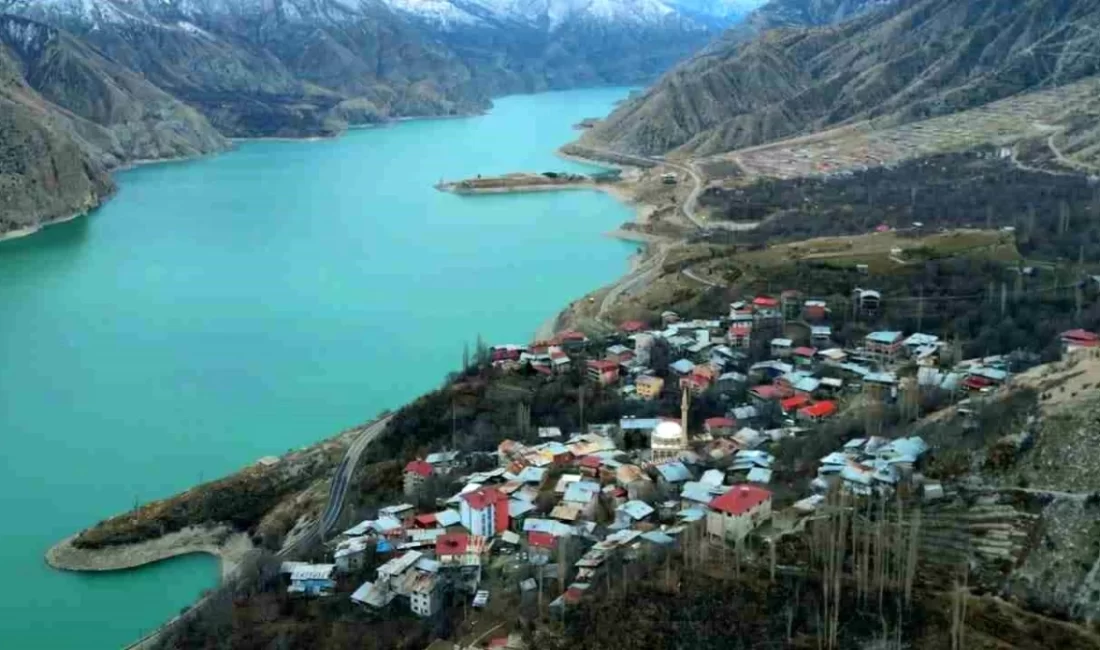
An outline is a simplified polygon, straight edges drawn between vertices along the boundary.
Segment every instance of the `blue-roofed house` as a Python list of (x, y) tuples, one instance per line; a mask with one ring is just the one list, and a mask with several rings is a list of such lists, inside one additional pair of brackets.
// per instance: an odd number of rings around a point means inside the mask
[(640, 521), (652, 515), (656, 511), (648, 504), (639, 500), (632, 500), (625, 503), (616, 510), (624, 516), (633, 521)]
[(592, 503), (598, 496), (601, 490), (600, 484), (592, 481), (575, 481), (568, 484), (563, 497), (563, 501), (569, 503), (575, 503), (583, 506), (587, 506)]
[(864, 340), (864, 346), (868, 354), (884, 363), (891, 363), (895, 361), (903, 347), (903, 333), (899, 331), (876, 331), (867, 335)]
[(680, 485), (692, 479), (692, 475), (690, 471), (684, 463), (677, 460), (663, 463), (655, 467), (658, 474), (658, 483), (666, 489), (674, 491), (678, 491)]

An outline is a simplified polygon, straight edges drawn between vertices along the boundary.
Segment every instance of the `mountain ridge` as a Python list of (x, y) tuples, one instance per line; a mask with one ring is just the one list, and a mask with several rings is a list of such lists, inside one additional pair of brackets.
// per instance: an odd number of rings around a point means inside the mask
[(582, 143), (633, 152), (707, 154), (750, 146), (872, 117), (900, 123), (963, 110), (1021, 92), (1068, 83), (1100, 71), (1100, 41), (1091, 36), (1100, 25), (1100, 4), (1094, 0), (1019, 3), (1006, 0), (905, 0), (876, 7), (836, 26), (772, 29), (746, 41), (733, 31), (669, 73), (640, 97), (622, 106), (583, 137)]

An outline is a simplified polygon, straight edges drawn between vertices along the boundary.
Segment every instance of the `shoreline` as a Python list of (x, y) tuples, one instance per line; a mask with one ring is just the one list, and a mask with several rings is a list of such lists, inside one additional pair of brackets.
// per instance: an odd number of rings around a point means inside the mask
[(94, 549), (82, 549), (74, 546), (73, 542), (79, 533), (67, 537), (50, 548), (45, 555), (45, 561), (53, 569), (78, 572), (107, 572), (134, 569), (178, 557), (194, 554), (207, 554), (218, 558), (220, 565), (220, 579), (225, 580), (234, 574), (243, 558), (255, 548), (247, 534), (234, 531), (226, 525), (215, 526), (193, 526), (149, 540), (132, 544)]
[(79, 212), (75, 212), (66, 216), (46, 220), (33, 225), (15, 229), (0, 234), (0, 242), (18, 239), (32, 235), (50, 227), (70, 222), (78, 218), (87, 216), (92, 210), (86, 210)]

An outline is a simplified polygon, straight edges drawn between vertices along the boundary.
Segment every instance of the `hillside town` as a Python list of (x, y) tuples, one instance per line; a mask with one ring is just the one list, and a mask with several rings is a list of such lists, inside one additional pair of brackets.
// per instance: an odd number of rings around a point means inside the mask
[[(857, 498), (898, 494), (927, 503), (949, 498), (953, 486), (925, 477), (921, 467), (936, 450), (918, 435), (891, 439), (873, 435), (850, 439), (817, 460), (811, 481), (793, 486), (773, 483), (776, 447), (786, 440), (812, 439), (829, 420), (885, 404), (904, 405), (931, 391), (958, 406), (998, 391), (1025, 362), (1004, 356), (964, 360), (952, 359), (950, 345), (929, 332), (872, 331), (854, 345), (835, 345), (827, 303), (787, 290), (778, 297), (760, 296), (730, 304), (728, 313), (706, 320), (685, 320), (665, 311), (657, 328), (641, 321), (625, 321), (608, 340), (595, 341), (573, 330), (527, 345), (490, 345), (485, 361), (502, 372), (530, 372), (550, 377), (582, 368), (587, 383), (643, 404), (677, 394), (680, 412), (586, 424), (580, 432), (540, 426), (523, 439), (505, 439), (478, 470), (458, 451), (438, 450), (405, 464), (402, 483), (407, 502), (388, 505), (327, 542), (330, 563), (283, 562), (288, 593), (310, 598), (331, 597), (348, 577), (374, 567), (372, 578), (351, 586), (350, 601), (376, 614), (395, 607), (419, 617), (433, 617), (458, 600), (477, 610), (503, 595), (558, 615), (600, 589), (626, 564), (652, 569), (687, 543), (758, 560), (785, 535), (800, 533), (831, 493)], [(704, 418), (702, 427), (690, 427), (693, 405), (707, 390), (725, 397), (726, 414)], [(1098, 334), (1078, 329), (1061, 334), (1064, 351), (1100, 350)], [(858, 308), (873, 314), (883, 298), (875, 290), (857, 289)], [(440, 476), (462, 485), (455, 493), (423, 499)], [(487, 641), (492, 648), (515, 642), (502, 637)]]

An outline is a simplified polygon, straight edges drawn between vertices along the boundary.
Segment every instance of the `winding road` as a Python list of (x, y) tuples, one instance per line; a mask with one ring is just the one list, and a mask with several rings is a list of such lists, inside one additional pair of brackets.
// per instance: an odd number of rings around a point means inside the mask
[(332, 480), (327, 505), (318, 523), (316, 533), (323, 540), (336, 524), (342, 511), (349, 486), (361, 455), (367, 447), (387, 426), (394, 416), (390, 414), (380, 418), (363, 429), (359, 435), (349, 448), (337, 469)]
[[(362, 453), (369, 445), (385, 428), (393, 418), (393, 413), (382, 417), (363, 428), (349, 447), (335, 473), (330, 487), (328, 500), (321, 518), (307, 533), (299, 536), (290, 543), (283, 546), (275, 555), (280, 558), (292, 558), (317, 539), (323, 540), (336, 524), (345, 503), (347, 491)], [(172, 618), (153, 631), (126, 646), (123, 650), (152, 650), (162, 634), (184, 620), (186, 615), (195, 613), (211, 601), (212, 595), (208, 594), (197, 601), (184, 613)]]

